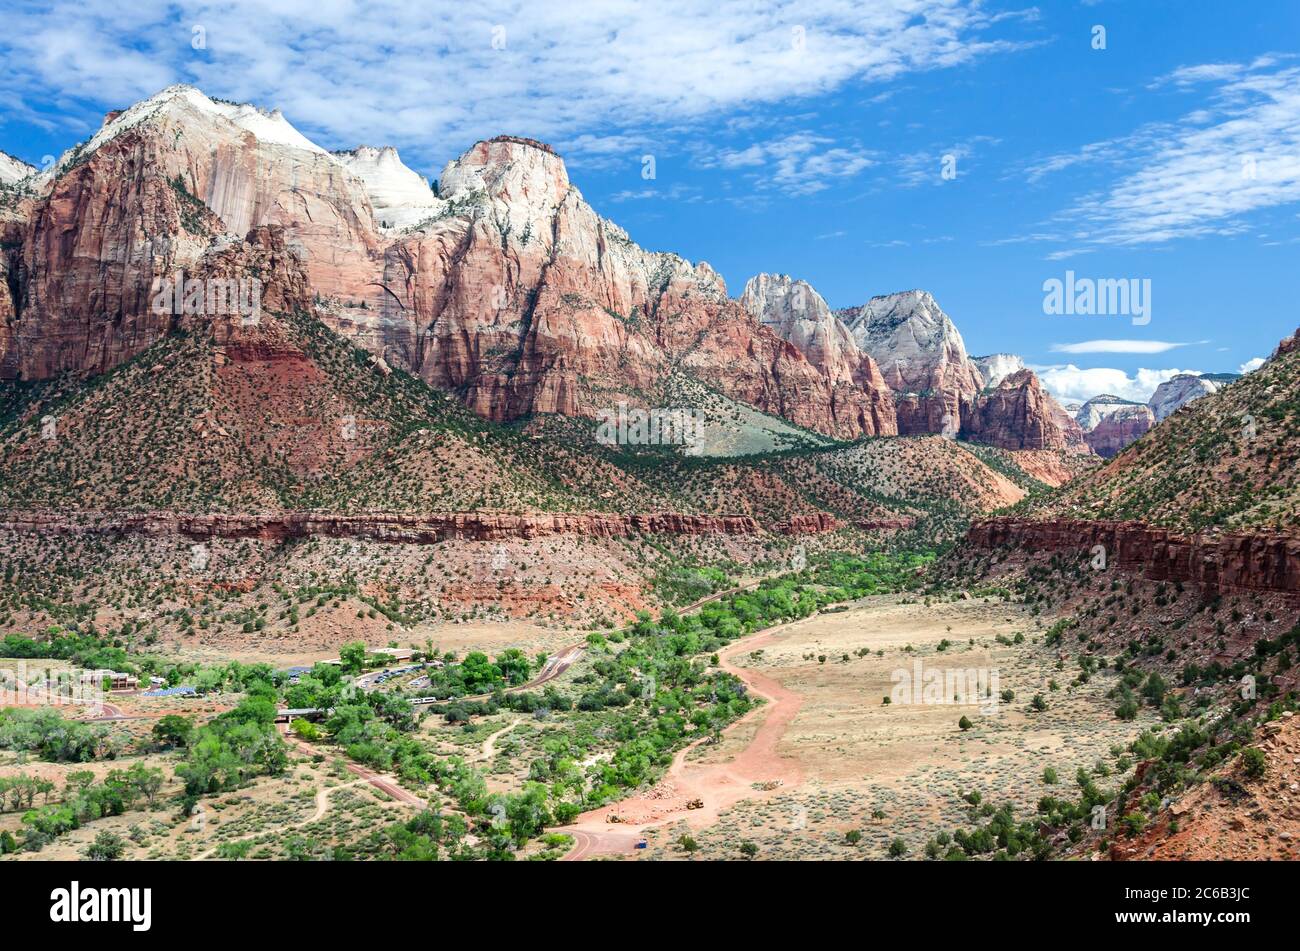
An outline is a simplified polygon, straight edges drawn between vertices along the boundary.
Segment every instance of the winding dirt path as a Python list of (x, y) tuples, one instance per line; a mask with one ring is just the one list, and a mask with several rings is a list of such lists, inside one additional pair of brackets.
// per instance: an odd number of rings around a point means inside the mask
[(426, 801), (398, 785), (396, 781), (350, 760), (341, 750), (314, 746), (293, 735), (289, 729), (289, 724), (284, 724), (284, 738), (300, 752), (310, 756), (335, 754), (346, 769), (397, 801), (422, 808), (427, 806)]
[[(317, 791), (315, 799), (315, 812), (309, 817), (279, 828), (281, 832), (298, 828), (319, 821), (329, 812), (330, 795), (334, 792), (366, 783), (366, 779), (358, 779), (346, 784), (330, 787), (323, 787)], [(207, 860), (214, 856), (218, 847), (214, 847), (195, 857), (194, 861)], [(228, 841), (232, 843), (252, 839), (266, 833), (257, 831)]]
[[(572, 861), (633, 851), (644, 830), (683, 819), (695, 830), (715, 823), (721, 812), (743, 800), (767, 798), (804, 782), (800, 764), (779, 754), (777, 747), (802, 705), (803, 698), (766, 675), (733, 665), (731, 658), (769, 645), (788, 625), (783, 625), (735, 642), (719, 652), (720, 668), (742, 679), (753, 693), (768, 701), (728, 727), (724, 734), (732, 733), (743, 724), (762, 718), (747, 746), (725, 763), (688, 762), (689, 755), (708, 740), (701, 738), (678, 752), (663, 779), (649, 792), (581, 814), (573, 824), (558, 830), (574, 836), (575, 846), (562, 860)], [(703, 808), (689, 810), (686, 804), (697, 798), (703, 801)], [(618, 815), (620, 823), (607, 822), (609, 815)]]
[(484, 742), (480, 751), (477, 761), (482, 761), (489, 760), (495, 755), (496, 747), (496, 741), (523, 721), (523, 717), (517, 717), (504, 727), (487, 737)]

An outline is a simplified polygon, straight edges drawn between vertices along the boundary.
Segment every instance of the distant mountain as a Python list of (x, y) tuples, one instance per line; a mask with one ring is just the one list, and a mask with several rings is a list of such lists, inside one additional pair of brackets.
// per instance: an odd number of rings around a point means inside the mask
[(1147, 433), (1155, 424), (1154, 415), (1148, 407), (1139, 403), (1111, 407), (1086, 434), (1087, 444), (1102, 458), (1111, 458), (1127, 446)]
[(1148, 403), (1157, 421), (1162, 421), (1187, 404), (1217, 391), (1220, 384), (1208, 375), (1180, 374), (1158, 385)]
[(36, 173), (36, 168), (0, 150), (0, 186), (11, 185)]
[(836, 312), (862, 350), (872, 356), (896, 396), (900, 434), (943, 432), (946, 426), (955, 430), (961, 424), (961, 401), (972, 399), (983, 387), (983, 378), (967, 354), (960, 332), (930, 293), (921, 289), (873, 297), (865, 305)]
[(1085, 431), (1090, 431), (1098, 425), (1107, 415), (1123, 408), (1144, 405), (1139, 403), (1109, 394), (1104, 394), (1092, 398), (1082, 405), (1075, 413), (1076, 420)]
[(1146, 405), (1108, 394), (1092, 397), (1074, 415), (1087, 435), (1089, 445), (1100, 455), (1108, 458), (1141, 436), (1153, 426), (1189, 403), (1212, 393), (1221, 387), (1239, 378), (1241, 374), (1219, 373), (1215, 374), (1180, 374), (1160, 384)]
[(1018, 358), (1004, 353), (987, 359), (995, 373), (1006, 371), (989, 383), (976, 362), (969, 358), (957, 327), (928, 292), (917, 290), (875, 297), (861, 307), (831, 312), (822, 297), (808, 284), (783, 275), (760, 274), (749, 280), (740, 301), (750, 314), (791, 343), (833, 378), (879, 378), (891, 394), (897, 432), (904, 435), (938, 434), (969, 439), (1012, 450), (1041, 449), (1088, 452), (1081, 431)]

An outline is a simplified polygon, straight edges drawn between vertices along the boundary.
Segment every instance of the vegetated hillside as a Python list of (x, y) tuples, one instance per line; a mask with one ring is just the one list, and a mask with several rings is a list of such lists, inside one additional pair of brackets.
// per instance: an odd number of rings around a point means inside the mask
[[(0, 630), (38, 631), (53, 623), (139, 631), (152, 638), (226, 649), (245, 640), (271, 650), (332, 646), (364, 615), (392, 636), (425, 620), (483, 616), (612, 620), (667, 601), (678, 578), (703, 565), (722, 565), (734, 575), (788, 568), (795, 545), (808, 552), (924, 545), (959, 535), (970, 518), (1044, 488), (1015, 465), (1016, 456), (935, 437), (815, 444), (735, 458), (685, 456), (675, 447), (622, 447), (597, 444), (593, 421), (549, 414), (506, 426), (482, 420), (453, 397), (377, 360), (322, 324), (307, 307), (265, 313), (253, 328), (234, 320), (193, 320), (105, 375), (0, 386), (0, 511), (18, 521), (0, 534), (6, 570), (0, 593)], [(754, 525), (739, 535), (712, 531), (588, 538), (580, 529), (553, 536), (501, 538), (474, 532), (436, 543), (371, 535), (209, 537), (190, 530), (126, 531), (122, 518), (133, 513), (276, 515), (307, 510), (329, 514), (556, 513), (656, 514), (748, 517)], [(58, 531), (23, 526), (20, 515), (36, 511), (70, 523)], [(107, 530), (78, 528), (91, 513), (107, 513)], [(754, 433), (755, 421), (747, 415), (739, 423)]]
[(0, 505), (12, 509), (52, 506), (60, 509), (266, 512), (313, 504), (348, 503), (330, 489), (338, 475), (374, 454), (391, 453), (415, 440), (429, 440), (439, 467), (429, 475), (441, 484), (445, 510), (485, 503), (503, 507), (545, 507), (557, 489), (540, 470), (514, 460), (519, 438), (486, 425), (446, 396), (396, 371), (385, 375), (365, 354), (342, 341), (311, 316), (265, 316), (255, 332), (220, 341), (216, 323), (169, 335), (128, 363), (84, 382), (34, 387), (10, 398), (9, 418), (0, 433), (6, 452), (0, 463)]
[(1058, 493), (1026, 503), (1021, 510), (1033, 518), (1135, 519), (1182, 532), (1224, 531), (1296, 533), (1300, 523), (1300, 366), (1295, 338), (1289, 338), (1262, 368), (1180, 409), (1095, 472), (1075, 480)]
[[(1041, 647), (1054, 657), (1057, 670), (1045, 698), (1102, 677), (1117, 721), (1135, 721), (1144, 706), (1165, 721), (1160, 728), (1134, 732), (1133, 742), (1112, 748), (1112, 761), (1102, 761), (1056, 788), (1046, 788), (1035, 813), (993, 816), (977, 833), (981, 854), (1012, 850), (1008, 842), (1049, 844), (1051, 854), (1114, 858), (1232, 858), (1294, 855), (1294, 849), (1273, 837), (1300, 817), (1281, 800), (1295, 773), (1276, 754), (1294, 747), (1294, 731), (1279, 733), (1278, 722), (1292, 721), (1300, 703), (1300, 601), (1282, 592), (1241, 591), (1216, 594), (1195, 583), (1157, 581), (1128, 573), (1111, 563), (1099, 568), (1087, 551), (1038, 552), (959, 549), (938, 564), (930, 581), (946, 589), (993, 592), (1025, 602), (1046, 626)], [(1242, 773), (1260, 754), (1248, 750), (1258, 746), (1267, 759), (1266, 773)], [(1094, 826), (1096, 808), (1104, 809), (1105, 827)], [(1037, 767), (1026, 763), (1025, 782), (1034, 781)]]
[(1118, 807), (1128, 817), (1132, 835), (1112, 843), (1108, 856), (1114, 860), (1300, 860), (1300, 809), (1295, 804), (1296, 783), (1300, 780), (1300, 718), (1285, 710), (1277, 720), (1264, 726), (1254, 740), (1238, 751), (1201, 783), (1151, 820), (1142, 807), (1141, 796), (1131, 795)]
[(795, 516), (825, 513), (848, 525), (922, 521), (931, 512), (942, 516), (934, 531), (947, 537), (961, 530), (961, 520), (1014, 502), (1043, 485), (1015, 465), (1016, 455), (932, 437), (832, 444), (733, 458), (683, 456), (675, 447), (607, 447), (597, 443), (592, 422), (548, 415), (512, 427), (488, 423), (413, 376), (388, 369), (305, 313), (265, 315), (256, 329), (201, 322), (167, 337), (113, 371), (82, 381), (4, 384), (0, 406), (0, 508), (16, 510), (268, 513), (306, 509), (333, 512), (665, 512), (751, 516), (768, 529)]

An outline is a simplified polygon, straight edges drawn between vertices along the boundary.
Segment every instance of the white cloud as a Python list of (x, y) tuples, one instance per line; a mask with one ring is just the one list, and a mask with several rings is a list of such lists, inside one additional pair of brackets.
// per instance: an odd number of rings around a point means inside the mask
[(1253, 372), (1262, 366), (1266, 362), (1265, 358), (1257, 357), (1249, 360), (1239, 366), (1239, 372), (1244, 375)]
[(1044, 387), (1061, 401), (1084, 402), (1098, 395), (1107, 394), (1145, 403), (1150, 398), (1159, 384), (1179, 374), (1201, 372), (1194, 370), (1166, 369), (1139, 369), (1132, 375), (1117, 368), (1080, 368), (1072, 364), (1031, 367), (1039, 377)]
[(675, 184), (667, 188), (649, 187), (632, 190), (623, 190), (610, 195), (608, 201), (615, 203), (620, 203), (629, 201), (656, 200), (660, 199), (693, 202), (700, 200), (701, 196), (693, 189), (681, 184)]
[(1078, 164), (1097, 164), (1115, 168), (1120, 176), (1105, 189), (1083, 197), (1060, 217), (1070, 240), (1111, 244), (1152, 244), (1188, 237), (1238, 234), (1245, 230), (1250, 213), (1300, 200), (1300, 67), (1279, 67), (1275, 57), (1260, 57), (1249, 64), (1220, 63), (1180, 68), (1152, 85), (1190, 91), (1212, 84), (1204, 104), (1184, 115), (1179, 121), (1147, 124), (1124, 138), (1088, 144), (1076, 152), (1052, 156), (1030, 164), (1025, 176), (1032, 182)]
[(750, 176), (758, 187), (775, 187), (795, 195), (811, 194), (826, 188), (832, 180), (852, 177), (876, 163), (866, 151), (856, 146), (848, 147), (837, 145), (829, 138), (802, 131), (765, 142), (755, 143), (741, 150), (723, 150), (714, 156), (701, 154), (701, 165), (737, 170), (751, 170)]
[[(6, 101), (56, 102), (95, 127), (106, 108), (120, 108), (173, 82), (191, 82), (212, 95), (281, 108), (289, 120), (331, 148), (364, 142), (402, 146), (419, 163), (441, 163), (479, 138), (509, 131), (602, 153), (606, 135), (692, 123), (701, 128), (727, 111), (833, 91), (854, 80), (885, 81), (913, 72), (951, 67), (1022, 45), (994, 35), (1003, 28), (978, 0), (919, 0), (868, 4), (847, 0), (794, 4), (771, 0), (730, 3), (612, 1), (588, 4), (531, 3), (520, 0), (385, 0), (234, 0), (216, 5), (203, 0), (38, 0), (6, 9), (0, 43), (0, 93)], [(193, 26), (205, 29), (206, 49), (191, 48)]]
[(996, 145), (1002, 141), (995, 137), (980, 135), (961, 143), (954, 143), (948, 146), (906, 154), (899, 157), (896, 162), (898, 173), (905, 187), (915, 187), (926, 184), (938, 185), (964, 176), (969, 170), (970, 160), (975, 153), (977, 146)]
[[(1051, 345), (1050, 350), (1054, 352), (1073, 354), (1102, 353), (1137, 354), (1159, 354), (1174, 349), (1194, 345), (1190, 342), (1174, 342), (1151, 340), (1098, 339), (1073, 343), (1056, 343)], [(1197, 344), (1203, 344), (1209, 341), (1198, 341)]]

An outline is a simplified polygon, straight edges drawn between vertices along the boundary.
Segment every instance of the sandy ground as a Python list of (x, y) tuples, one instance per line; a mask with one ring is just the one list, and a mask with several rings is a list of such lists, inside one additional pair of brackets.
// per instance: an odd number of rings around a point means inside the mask
[[(1077, 669), (1055, 669), (1055, 655), (1033, 642), (1042, 636), (1037, 622), (1019, 605), (969, 600), (923, 605), (892, 596), (867, 599), (844, 612), (824, 614), (781, 628), (731, 649), (733, 661), (771, 702), (727, 732), (721, 745), (693, 747), (680, 756), (658, 791), (580, 820), (579, 857), (624, 851), (642, 834), (649, 842), (641, 857), (674, 858), (686, 855), (675, 843), (685, 833), (696, 839), (701, 857), (738, 859), (740, 843), (753, 842), (760, 858), (883, 858), (891, 840), (901, 837), (915, 856), (933, 833), (970, 826), (968, 805), (960, 797), (974, 790), (997, 805), (1010, 800), (1023, 815), (1046, 793), (1071, 794), (1075, 769), (1109, 757), (1110, 746), (1132, 739), (1151, 719), (1149, 714), (1130, 724), (1115, 719), (1104, 695), (1111, 678), (1101, 675), (1085, 686), (1069, 687)], [(882, 702), (894, 691), (896, 671), (914, 675), (918, 659), (926, 670), (984, 669), (987, 683), (997, 670), (997, 691), (1014, 690), (1014, 699), (1006, 703)], [(676, 807), (679, 793), (703, 797), (704, 808), (687, 812)], [(605, 812), (622, 809), (635, 826), (601, 825)], [(1046, 766), (1055, 766), (1062, 783), (1050, 788), (1040, 778)], [(1030, 712), (1028, 702), (1040, 691), (1050, 704), (1044, 713)], [(863, 835), (857, 847), (845, 845), (845, 832), (856, 829)], [(1023, 644), (998, 644), (997, 634), (1012, 640), (1017, 632), (1025, 635)], [(963, 714), (975, 724), (965, 732), (957, 726)]]
[[(453, 652), (460, 656), (477, 649), (492, 655), (505, 648), (517, 647), (532, 655), (542, 651), (551, 652), (580, 640), (582, 636), (570, 630), (544, 627), (526, 620), (475, 621), (426, 623), (407, 628), (388, 630), (372, 622), (374, 628), (354, 627), (346, 634), (330, 640), (339, 644), (363, 639), (370, 647), (381, 648), (395, 641), (399, 647), (413, 647), (423, 650), (429, 641), (438, 653)], [(219, 649), (181, 645), (179, 656), (219, 664), (233, 659), (245, 663), (266, 662), (279, 668), (307, 664), (338, 657), (338, 647), (309, 649), (300, 646), (296, 649), (251, 640), (248, 644)]]

